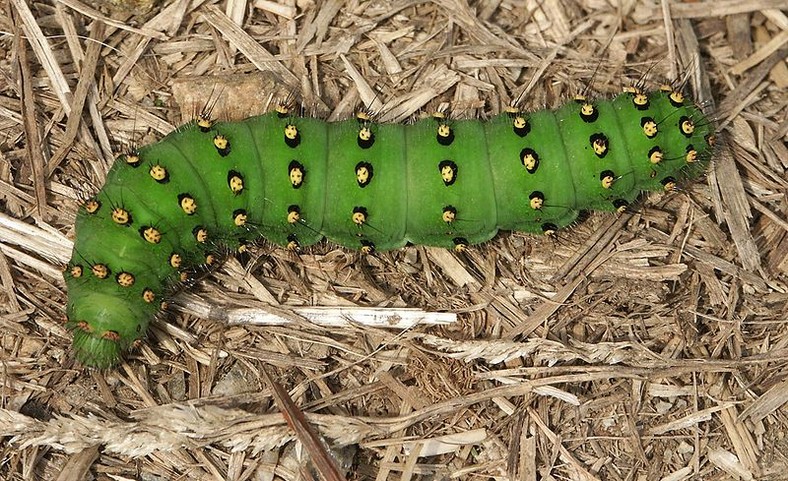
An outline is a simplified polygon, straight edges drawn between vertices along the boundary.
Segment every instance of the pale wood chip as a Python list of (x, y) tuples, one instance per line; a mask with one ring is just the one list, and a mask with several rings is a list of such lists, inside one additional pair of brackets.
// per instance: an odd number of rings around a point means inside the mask
[(748, 418), (753, 421), (760, 421), (773, 413), (788, 401), (788, 381), (781, 381), (773, 386), (767, 391), (760, 396), (751, 404), (738, 415), (738, 420), (743, 420)]
[(673, 431), (689, 428), (697, 425), (703, 422), (709, 422), (714, 414), (730, 407), (735, 403), (721, 403), (719, 405), (698, 411), (685, 416), (663, 424), (655, 426), (648, 430), (648, 435), (658, 435)]
[(162, 33), (149, 28), (135, 28), (124, 23), (117, 21), (105, 16), (95, 9), (76, 0), (57, 0), (57, 2), (67, 6), (72, 9), (83, 14), (87, 17), (95, 19), (119, 29), (126, 30), (145, 37), (155, 38), (161, 40), (167, 39)]
[(752, 473), (746, 469), (732, 452), (722, 449), (712, 449), (708, 454), (708, 461), (717, 466), (736, 479), (739, 480), (747, 481), (755, 479)]
[(760, 63), (788, 43), (788, 29), (782, 31), (771, 39), (771, 40), (746, 59), (738, 64), (731, 67), (731, 72), (736, 75), (740, 75), (749, 69)]
[(275, 14), (291, 20), (295, 18), (297, 10), (294, 6), (287, 5), (283, 5), (277, 2), (269, 0), (255, 0), (253, 4), (255, 8), (258, 8)]
[(297, 90), (300, 84), (299, 79), (269, 52), (235, 24), (215, 6), (207, 6), (203, 12), (203, 18), (223, 34), (227, 41), (241, 52), (259, 69), (264, 72), (269, 71), (274, 73), (291, 89)]
[(433, 248), (427, 248), (426, 251), (429, 258), (433, 262), (459, 287), (470, 287), (473, 289), (478, 288), (478, 282), (457, 259), (457, 258), (445, 249)]

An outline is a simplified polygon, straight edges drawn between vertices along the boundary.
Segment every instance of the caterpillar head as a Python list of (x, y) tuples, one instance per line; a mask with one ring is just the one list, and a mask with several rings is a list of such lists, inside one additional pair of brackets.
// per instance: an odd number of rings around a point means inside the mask
[(91, 293), (92, 302), (69, 303), (67, 311), (68, 319), (66, 326), (72, 333), (75, 357), (85, 366), (102, 369), (111, 367), (119, 362), (123, 355), (135, 341), (141, 337), (147, 329), (147, 321), (140, 322), (139, 313), (135, 313), (116, 298), (97, 292)]

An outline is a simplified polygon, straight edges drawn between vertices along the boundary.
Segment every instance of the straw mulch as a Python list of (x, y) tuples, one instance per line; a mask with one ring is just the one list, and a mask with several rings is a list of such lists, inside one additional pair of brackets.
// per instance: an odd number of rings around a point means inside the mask
[[(786, 479), (786, 409), (788, 227), (787, 68), (788, 20), (784, 1), (608, 2), (599, 0), (269, 1), (178, 0), (158, 3), (87, 4), (76, 0), (8, 0), (0, 4), (2, 67), (0, 102), (0, 377), (0, 479), (201, 480), (312, 479), (323, 464), (322, 445), (347, 479), (648, 480)], [(625, 215), (593, 213), (553, 239), (508, 232), (463, 254), (419, 246), (366, 256), (324, 242), (297, 254), (263, 243), (242, 259), (232, 260), (172, 302), (171, 310), (116, 370), (86, 371), (74, 361), (63, 321), (67, 299), (60, 271), (69, 256), (78, 203), (100, 186), (116, 154), (159, 139), (208, 105), (219, 120), (265, 112), (282, 99), (293, 98), (308, 114), (331, 120), (347, 118), (362, 105), (395, 122), (441, 109), (458, 118), (490, 116), (519, 98), (526, 109), (555, 108), (575, 94), (609, 95), (640, 81), (651, 87), (674, 80), (713, 114), (721, 139), (708, 174), (673, 193), (652, 193)], [(311, 444), (284, 421), (283, 409), (297, 427), (312, 426), (323, 441)]]

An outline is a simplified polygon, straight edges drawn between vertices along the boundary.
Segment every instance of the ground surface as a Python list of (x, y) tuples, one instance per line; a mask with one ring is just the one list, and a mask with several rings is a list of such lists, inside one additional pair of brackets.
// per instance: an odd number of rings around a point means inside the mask
[[(11, 1), (0, 4), (0, 211), (0, 362), (2, 381), (0, 416), (0, 479), (303, 479), (303, 451), (279, 414), (263, 369), (283, 387), (321, 433), (352, 479), (579, 479), (583, 480), (786, 479), (786, 410), (788, 226), (786, 131), (788, 18), (777, 1), (676, 3), (606, 2), (602, 0), (518, 1), (178, 1), (157, 5), (88, 5), (75, 0)], [(237, 118), (267, 110), (273, 102), (291, 95), (322, 118), (342, 119), (363, 103), (395, 119), (448, 107), (457, 116), (486, 116), (521, 98), (524, 108), (555, 107), (580, 91), (608, 96), (643, 78), (649, 87), (676, 78), (716, 117), (721, 142), (708, 175), (672, 194), (650, 194), (627, 215), (593, 214), (554, 240), (507, 233), (462, 255), (421, 246), (366, 257), (323, 243), (298, 255), (264, 244), (241, 263), (233, 260), (174, 303), (173, 310), (121, 367), (101, 373), (83, 370), (69, 353), (70, 336), (62, 324), (66, 295), (60, 271), (70, 253), (76, 208), (102, 181), (116, 153), (160, 138), (210, 102), (219, 118)], [(342, 306), (379, 307), (396, 316), (406, 308), (458, 314), (452, 324), (429, 326), (441, 316), (424, 314), (424, 325), (402, 330), (358, 325), (326, 328), (303, 321), (301, 306), (327, 306), (329, 319), (343, 319)], [(295, 321), (289, 326), (227, 325), (227, 318), (250, 312), (260, 319), (266, 312)]]

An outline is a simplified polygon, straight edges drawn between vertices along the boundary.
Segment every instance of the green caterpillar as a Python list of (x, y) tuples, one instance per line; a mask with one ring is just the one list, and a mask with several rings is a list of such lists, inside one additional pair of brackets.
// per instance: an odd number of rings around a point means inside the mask
[(581, 210), (623, 211), (643, 190), (672, 190), (678, 181), (701, 174), (710, 159), (713, 128), (698, 107), (668, 86), (649, 94), (633, 88), (610, 100), (589, 101), (580, 96), (557, 110), (526, 113), (513, 108), (486, 121), (449, 119), (440, 114), (409, 124), (377, 124), (367, 115), (335, 123), (293, 115), (284, 108), (239, 122), (213, 123), (203, 116), (159, 141), (117, 159), (102, 190), (82, 207), (77, 218), (74, 252), (65, 274), (69, 293), (68, 326), (73, 332), (76, 357), (87, 366), (112, 366), (134, 341), (142, 337), (167, 294), (202, 267), (213, 264), (221, 252), (241, 249), (261, 237), (294, 250), (324, 238), (366, 253), (403, 247), (409, 243), (460, 249), (489, 240), (501, 229), (550, 234), (574, 221)]

